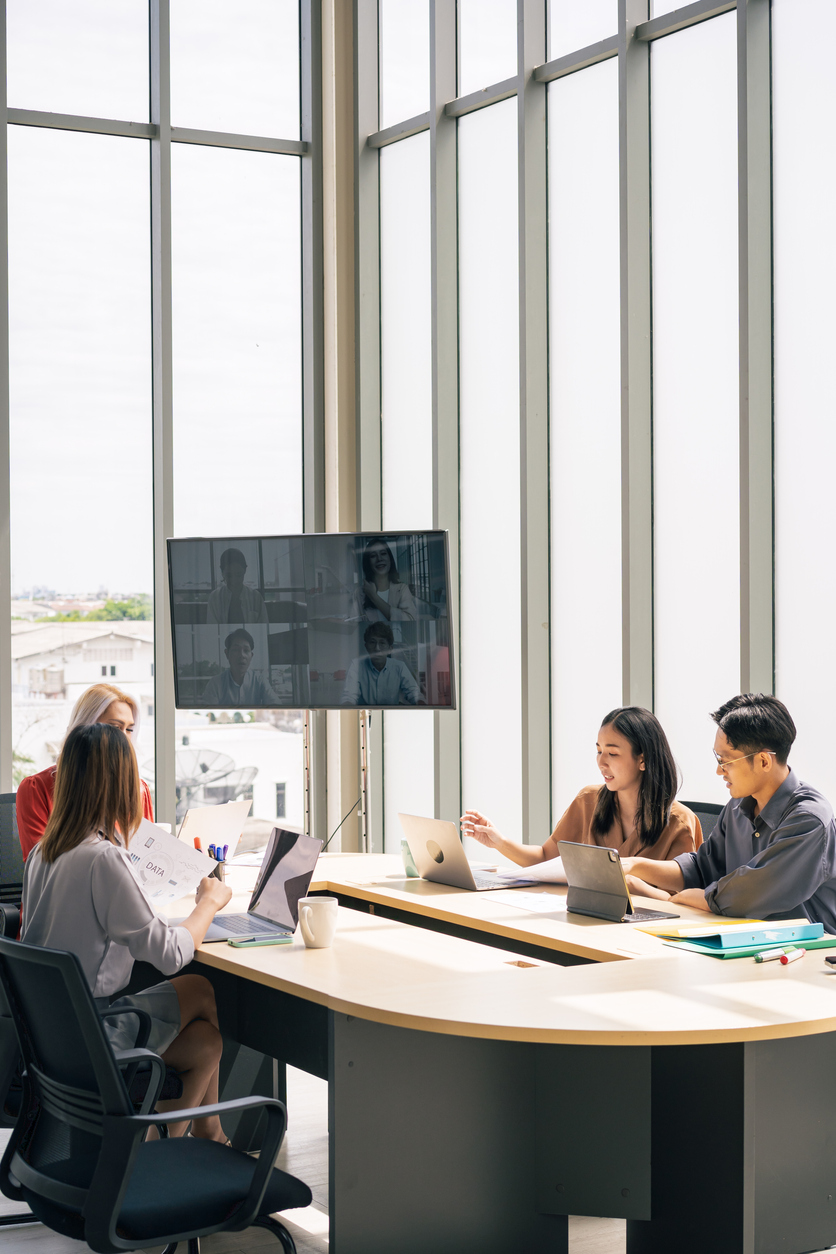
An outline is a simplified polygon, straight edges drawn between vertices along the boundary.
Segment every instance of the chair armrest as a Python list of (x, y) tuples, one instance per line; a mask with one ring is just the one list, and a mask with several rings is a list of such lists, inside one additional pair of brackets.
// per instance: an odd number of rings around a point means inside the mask
[(0, 904), (0, 934), (5, 937), (11, 939), (16, 939), (20, 930), (21, 910), (19, 906), (10, 904)]
[(99, 1011), (100, 1017), (104, 1018), (130, 1014), (137, 1016), (139, 1020), (139, 1025), (135, 1044), (135, 1048), (143, 1049), (147, 1044), (152, 1026), (152, 1021), (150, 1013), (144, 1009), (133, 1007), (122, 1007), (118, 1008), (107, 1008)]
[[(168, 1111), (164, 1114), (104, 1115), (102, 1148), (84, 1209), (86, 1239), (93, 1250), (112, 1249), (116, 1226), (140, 1139), (148, 1127), (214, 1115), (234, 1110), (266, 1108), (267, 1124), (262, 1147), (249, 1190), (240, 1207), (234, 1224), (223, 1225), (233, 1230), (242, 1230), (250, 1226), (258, 1213), (286, 1127), (287, 1113), (284, 1104), (273, 1098), (252, 1096), (200, 1107)], [(156, 1245), (184, 1238), (181, 1234), (159, 1234)]]
[[(138, 1113), (142, 1115), (149, 1113), (156, 1104), (166, 1076), (166, 1065), (160, 1056), (150, 1051), (142, 1048), (124, 1051), (114, 1051), (115, 1059), (120, 1069), (132, 1063), (134, 1068), (129, 1074), (131, 1082), (136, 1074), (139, 1062), (150, 1062), (152, 1074), (146, 1093)], [(126, 1087), (130, 1088), (129, 1077), (125, 1076)]]

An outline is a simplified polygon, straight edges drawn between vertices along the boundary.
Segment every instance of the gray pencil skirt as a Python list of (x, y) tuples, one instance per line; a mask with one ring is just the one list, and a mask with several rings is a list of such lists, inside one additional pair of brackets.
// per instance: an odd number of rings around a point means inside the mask
[[(169, 980), (163, 982), (137, 993), (123, 996), (109, 1003), (107, 998), (96, 998), (99, 1010), (136, 1007), (145, 1011), (150, 1015), (152, 1023), (150, 1036), (145, 1048), (160, 1055), (166, 1050), (181, 1030), (181, 1018), (177, 993)], [(121, 1014), (116, 1016), (104, 1016), (103, 1023), (107, 1035), (114, 1050), (127, 1050), (135, 1047), (140, 1022), (137, 1016)]]

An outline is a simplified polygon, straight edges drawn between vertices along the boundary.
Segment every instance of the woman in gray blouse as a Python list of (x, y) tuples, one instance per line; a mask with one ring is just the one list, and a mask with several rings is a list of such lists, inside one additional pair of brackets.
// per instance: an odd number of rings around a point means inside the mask
[[(75, 728), (67, 738), (58, 762), (53, 809), (43, 837), (27, 860), (24, 880), (21, 940), (29, 943), (76, 953), (100, 1010), (112, 1006), (138, 1006), (150, 1012), (153, 1027), (148, 1046), (182, 1076), (183, 1098), (158, 1104), (161, 1111), (218, 1102), (218, 1070), (222, 1047), (213, 988), (204, 977), (191, 975), (165, 981), (150, 989), (113, 1001), (113, 995), (128, 983), (135, 959), (145, 960), (169, 976), (190, 962), (216, 912), (229, 901), (231, 890), (215, 878), (203, 878), (197, 891), (195, 909), (179, 926), (170, 926), (155, 914), (133, 874), (124, 848), (141, 822), (142, 808), (139, 773), (133, 747), (122, 731), (105, 723)], [(135, 1017), (122, 1015), (103, 1020), (113, 1048), (133, 1048), (137, 1024)], [(218, 1117), (194, 1120), (193, 1136), (225, 1141)], [(183, 1135), (186, 1123), (170, 1125), (170, 1135)]]

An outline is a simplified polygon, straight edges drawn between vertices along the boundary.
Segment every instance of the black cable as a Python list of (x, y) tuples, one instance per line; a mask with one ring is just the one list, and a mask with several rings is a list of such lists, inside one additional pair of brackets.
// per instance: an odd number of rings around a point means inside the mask
[(331, 841), (351, 814), (357, 807), (360, 803), (362, 799), (362, 794), (352, 806), (331, 835), (327, 840), (320, 853), (324, 853), (327, 849)]

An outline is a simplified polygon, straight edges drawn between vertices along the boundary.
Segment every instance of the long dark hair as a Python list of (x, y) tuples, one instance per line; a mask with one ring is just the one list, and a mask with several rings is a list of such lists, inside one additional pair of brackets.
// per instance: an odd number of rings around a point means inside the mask
[[(671, 809), (679, 784), (677, 768), (666, 736), (659, 722), (651, 712), (640, 707), (622, 707), (609, 712), (602, 721), (601, 727), (611, 725), (629, 741), (635, 757), (644, 756), (644, 770), (641, 774), (636, 815), (636, 829), (642, 849), (655, 844), (670, 820)], [(618, 815), (617, 795), (603, 785), (599, 792), (591, 826), (591, 834), (596, 837), (604, 837), (612, 828)]]
[(131, 743), (121, 730), (105, 723), (75, 727), (67, 737), (58, 760), (53, 809), (40, 844), (41, 858), (46, 863), (52, 863), (62, 854), (75, 848), (89, 835), (99, 832), (111, 843), (120, 844), (118, 833), (122, 832), (126, 846), (142, 819), (142, 803), (137, 762)]

